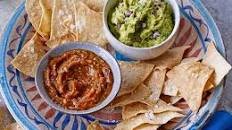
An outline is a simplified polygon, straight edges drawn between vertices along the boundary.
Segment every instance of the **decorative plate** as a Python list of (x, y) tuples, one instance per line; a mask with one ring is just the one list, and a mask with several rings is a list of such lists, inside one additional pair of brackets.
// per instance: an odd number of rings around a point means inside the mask
[[(11, 61), (21, 49), (24, 43), (32, 37), (33, 29), (29, 21), (24, 6), (23, 2), (16, 11), (7, 25), (0, 44), (0, 53), (1, 57), (0, 62), (0, 75), (1, 93), (9, 110), (18, 123), (25, 128), (32, 130), (39, 129), (60, 129), (85, 130), (88, 124), (96, 119), (99, 120), (102, 125), (109, 129), (115, 125), (121, 117), (119, 112), (103, 110), (89, 115), (72, 115), (63, 113), (56, 110), (47, 105), (38, 93), (34, 83), (34, 79), (24, 75), (18, 71), (11, 65)], [(201, 2), (198, 0), (178, 0), (179, 6), (182, 16), (179, 30), (179, 34), (174, 45), (175, 46), (181, 46), (188, 43), (191, 47), (184, 56), (186, 57), (194, 57), (203, 55), (206, 50), (206, 47), (209, 42), (214, 41), (219, 52), (225, 56), (225, 49), (218, 29), (212, 18)], [(197, 114), (190, 113), (189, 111), (185, 118), (177, 124), (176, 129), (198, 129), (202, 127), (207, 119), (214, 111), (222, 93), (223, 85), (219, 85), (210, 95), (208, 99), (207, 97), (206, 103)], [(117, 53), (113, 53), (118, 60), (126, 60), (125, 57)]]

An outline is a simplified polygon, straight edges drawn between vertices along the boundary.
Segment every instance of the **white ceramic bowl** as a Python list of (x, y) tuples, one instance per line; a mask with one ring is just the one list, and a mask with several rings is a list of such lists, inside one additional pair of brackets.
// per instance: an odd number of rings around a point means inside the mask
[[(52, 49), (48, 52), (46, 54), (40, 61), (37, 68), (36, 72), (35, 81), (37, 89), (41, 97), (52, 107), (60, 111), (71, 114), (85, 114), (94, 112), (100, 110), (111, 102), (117, 94), (119, 90), (121, 81), (121, 77), (119, 65), (112, 55), (107, 51), (102, 48), (97, 46), (93, 44), (87, 43), (81, 44), (83, 43), (68, 43), (59, 46), (53, 49)], [(110, 67), (112, 71), (114, 81), (113, 84), (112, 89), (110, 93), (106, 99), (101, 102), (94, 107), (91, 108), (86, 110), (74, 110), (66, 109), (60, 105), (51, 100), (44, 86), (44, 80), (43, 73), (48, 63), (49, 57), (55, 57), (65, 52), (74, 49), (82, 49), (90, 51), (101, 57)]]
[(178, 5), (176, 2), (176, 0), (166, 0), (171, 6), (174, 13), (174, 18), (175, 24), (173, 29), (171, 33), (167, 39), (158, 45), (155, 45), (151, 47), (142, 48), (132, 47), (124, 44), (117, 39), (111, 32), (108, 26), (108, 19), (107, 21), (109, 11), (113, 8), (114, 8), (118, 1), (119, 0), (108, 0), (105, 5), (104, 7), (103, 16), (103, 27), (105, 34), (106, 37), (113, 48), (122, 54), (132, 59), (138, 60), (142, 60), (151, 59), (157, 57), (169, 49), (172, 45), (177, 35), (180, 21), (180, 13)]

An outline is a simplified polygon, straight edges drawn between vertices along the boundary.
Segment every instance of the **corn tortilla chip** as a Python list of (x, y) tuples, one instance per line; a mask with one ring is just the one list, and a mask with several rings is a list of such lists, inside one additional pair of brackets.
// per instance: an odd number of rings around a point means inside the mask
[(178, 90), (178, 89), (175, 85), (172, 80), (168, 79), (169, 80), (165, 81), (164, 86), (162, 93), (162, 94), (172, 96), (177, 96)]
[(167, 123), (168, 121), (176, 117), (182, 117), (183, 115), (176, 112), (166, 111), (168, 112), (158, 113), (159, 114), (148, 113), (142, 114), (127, 120), (125, 120), (120, 123), (116, 126), (115, 130), (132, 130), (137, 127), (143, 124), (147, 124), (160, 125)]
[(155, 67), (153, 70), (153, 71), (146, 81), (146, 85), (150, 88), (151, 88), (152, 92), (152, 96), (151, 94), (150, 99), (157, 101), (158, 101), (164, 85), (166, 73), (166, 68), (159, 67)]
[[(204, 91), (205, 92), (210, 90), (215, 87), (213, 83), (211, 82), (213, 81), (208, 80), (205, 86)], [(212, 75), (212, 77), (213, 77), (213, 76)]]
[(18, 69), (18, 70), (26, 75), (33, 77), (34, 77), (35, 71), (37, 64), (42, 57), (46, 52), (46, 47), (44, 46), (44, 42), (42, 37), (37, 33), (32, 37), (32, 39), (27, 42), (18, 54), (12, 61), (13, 66)]
[(181, 63), (194, 62), (196, 62), (200, 60), (200, 58), (198, 57), (190, 57), (182, 59)]
[(170, 49), (166, 52), (160, 56), (154, 59), (146, 61), (146, 62), (154, 64), (156, 66), (162, 66), (170, 69), (174, 67), (175, 66), (180, 63), (183, 57), (185, 50), (189, 48), (189, 46), (180, 46), (182, 47), (177, 47)]
[(97, 12), (102, 12), (103, 10), (104, 5), (106, 1), (107, 0), (79, 0), (86, 4), (89, 8)]
[(170, 103), (173, 104), (174, 104), (181, 100), (182, 98), (182, 97), (178, 95), (176, 96), (170, 97)]
[(39, 3), (42, 10), (42, 15), (39, 27), (39, 30), (37, 30), (40, 35), (48, 39), (49, 39), (50, 35), (51, 27), (51, 20), (52, 10), (52, 6), (53, 0), (39, 0)]
[(118, 97), (115, 98), (111, 104), (111, 107), (115, 107), (124, 106), (128, 104), (142, 100), (149, 97), (151, 95), (151, 91), (148, 87), (143, 84), (139, 85), (134, 91), (134, 92)]
[(77, 40), (82, 41), (86, 41), (95, 43), (100, 46), (105, 47), (106, 47), (108, 41), (106, 39), (103, 30), (102, 13), (97, 12), (92, 10), (86, 5), (82, 2), (78, 1), (80, 2), (76, 2), (75, 22), (76, 30), (77, 28), (79, 39)]
[(137, 102), (130, 104), (127, 105), (123, 107), (122, 112), (122, 119), (125, 120), (133, 117), (139, 114), (147, 113), (148, 112), (157, 113), (161, 113), (167, 111), (182, 111), (182, 110), (178, 108), (171, 105), (169, 105), (165, 102), (161, 100), (159, 100), (155, 105), (151, 106), (149, 106), (145, 104)]
[(157, 130), (160, 126), (159, 125), (147, 124), (143, 124), (139, 126), (134, 129), (135, 130)]
[(203, 63), (210, 66), (211, 67), (215, 69), (215, 73), (213, 74), (214, 78), (213, 84), (215, 85), (215, 86), (219, 84), (227, 73), (231, 70), (231, 66), (225, 59), (217, 50), (214, 45), (214, 43), (210, 43), (207, 48), (207, 51), (205, 56), (202, 62)]
[(120, 91), (119, 90), (118, 96), (121, 96), (130, 93), (135, 90), (135, 88), (145, 80), (149, 75), (151, 73), (154, 66), (154, 65), (146, 63), (132, 62), (126, 62), (120, 61), (119, 64), (120, 66), (122, 79)]
[(75, 21), (75, 17), (76, 7), (75, 9), (76, 0), (55, 0), (54, 3), (52, 12), (51, 25), (51, 32), (49, 41), (46, 42), (47, 46), (48, 46), (51, 48), (55, 47), (65, 42), (66, 41), (77, 41), (78, 39), (78, 32), (76, 28)]
[(98, 121), (94, 121), (92, 122), (87, 126), (87, 130), (105, 130), (99, 123)]
[(26, 11), (28, 15), (28, 18), (32, 25), (38, 33), (39, 29), (40, 23), (42, 16), (42, 9), (39, 3), (39, 0), (26, 0), (25, 7)]
[(214, 70), (215, 69), (210, 68), (210, 67), (199, 62), (187, 62), (189, 63), (184, 63), (180, 64), (172, 69), (167, 75), (169, 74), (172, 75), (170, 79), (175, 85), (180, 93), (180, 94), (186, 101), (192, 111), (197, 112), (201, 104), (202, 96), (206, 83), (212, 74)]

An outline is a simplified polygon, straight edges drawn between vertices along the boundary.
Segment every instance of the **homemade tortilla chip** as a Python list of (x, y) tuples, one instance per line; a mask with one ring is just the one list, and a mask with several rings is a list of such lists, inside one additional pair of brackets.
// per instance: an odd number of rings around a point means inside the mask
[(87, 126), (87, 130), (105, 130), (99, 123), (98, 121), (94, 121), (92, 122)]
[(200, 58), (198, 57), (190, 57), (182, 59), (181, 63), (194, 62), (200, 61)]
[(26, 0), (25, 7), (27, 14), (28, 14), (28, 18), (32, 25), (38, 33), (39, 30), (40, 24), (40, 23), (42, 16), (42, 9), (39, 3), (39, 0)]
[(161, 100), (159, 100), (155, 105), (151, 106), (149, 106), (145, 104), (138, 102), (134, 102), (136, 103), (129, 104), (123, 107), (122, 112), (122, 119), (125, 120), (133, 117), (139, 114), (147, 113), (148, 112), (157, 113), (161, 113), (167, 111), (183, 111), (179, 108), (175, 107), (171, 105), (169, 105), (165, 102)]
[(151, 73), (154, 66), (154, 65), (146, 63), (132, 62), (126, 62), (120, 61), (119, 64), (120, 66), (122, 79), (121, 86), (120, 90), (117, 96), (121, 96), (130, 93), (135, 90), (137, 86), (143, 82), (149, 75)]
[(51, 48), (52, 48), (64, 43), (66, 41), (77, 41), (78, 39), (78, 32), (76, 28), (75, 21), (75, 17), (76, 7), (75, 9), (76, 0), (55, 0), (54, 3), (52, 12), (51, 25), (51, 33), (49, 41), (46, 42), (47, 46), (48, 46)]
[(107, 0), (79, 0), (86, 4), (89, 8), (97, 12), (102, 12), (103, 10), (104, 5), (106, 1)]
[(217, 50), (214, 45), (214, 43), (210, 43), (207, 48), (207, 51), (205, 56), (202, 62), (203, 63), (210, 66), (211, 67), (215, 69), (215, 73), (213, 74), (214, 78), (213, 84), (215, 85), (215, 86), (219, 84), (227, 73), (231, 70), (231, 66), (225, 59)]
[(146, 61), (146, 62), (154, 64), (156, 66), (162, 66), (170, 69), (179, 64), (181, 61), (183, 57), (185, 50), (189, 48), (189, 46), (180, 46), (182, 47), (177, 47), (170, 49), (160, 56), (154, 59)]
[(111, 108), (122, 106), (124, 106), (128, 104), (130, 104), (134, 102), (137, 102), (144, 99), (149, 97), (151, 95), (151, 91), (148, 87), (143, 84), (139, 85), (134, 91), (134, 92), (118, 97), (115, 98), (111, 104)]
[(211, 68), (210, 67), (199, 62), (187, 62), (189, 63), (184, 63), (180, 64), (172, 69), (167, 75), (170, 74), (172, 78), (170, 78), (177, 88), (180, 93), (181, 97), (183, 97), (186, 101), (190, 108), (193, 112), (197, 112), (201, 104), (203, 91), (206, 84), (206, 83), (212, 74), (214, 70), (215, 69)]
[(143, 124), (139, 126), (132, 130), (156, 130), (161, 126), (157, 125), (147, 124)]
[(42, 57), (46, 52), (46, 48), (43, 44), (44, 42), (42, 37), (36, 33), (32, 38), (32, 39), (27, 42), (18, 54), (12, 61), (13, 66), (18, 69), (18, 70), (26, 75), (33, 77), (34, 77), (35, 72), (37, 64)]
[(172, 80), (168, 79), (169, 80), (165, 81), (164, 86), (162, 93), (162, 94), (172, 96), (177, 96), (178, 90), (178, 89), (175, 85)]
[(76, 2), (75, 22), (76, 30), (77, 28), (79, 39), (77, 40), (82, 41), (86, 41), (95, 43), (100, 46), (105, 48), (108, 42), (105, 37), (103, 30), (102, 13), (96, 12), (92, 10), (82, 2), (78, 1), (80, 2)]
[(155, 67), (152, 72), (151, 74), (146, 81), (146, 85), (150, 88), (151, 88), (152, 94), (150, 97), (150, 99), (157, 101), (158, 101), (164, 85), (166, 73), (166, 68), (156, 67)]
[[(205, 92), (210, 90), (215, 87), (211, 80), (208, 80), (205, 86), (204, 91)], [(212, 77), (213, 77), (213, 76), (212, 75)]]
[(174, 104), (181, 100), (183, 98), (180, 96), (174, 96), (170, 97), (170, 103), (173, 104)]
[(51, 27), (52, 7), (53, 0), (38, 0), (41, 8), (42, 10), (42, 15), (39, 27), (39, 30), (37, 30), (40, 35), (48, 39), (49, 39), (50, 35)]
[(176, 112), (166, 111), (168, 112), (158, 113), (159, 114), (148, 113), (142, 114), (127, 120), (125, 120), (121, 122), (116, 126), (115, 130), (132, 130), (137, 127), (143, 124), (150, 124), (157, 125), (161, 125), (166, 123), (170, 120), (177, 117), (183, 117), (183, 115)]

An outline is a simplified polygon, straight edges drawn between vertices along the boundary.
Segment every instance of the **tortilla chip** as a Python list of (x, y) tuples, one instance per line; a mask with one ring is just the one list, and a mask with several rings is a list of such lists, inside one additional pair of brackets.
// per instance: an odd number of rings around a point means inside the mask
[(42, 10), (42, 15), (39, 27), (39, 30), (37, 30), (40, 35), (48, 39), (49, 39), (50, 35), (51, 27), (51, 20), (52, 10), (52, 6), (53, 0), (38, 0), (41, 8)]
[(200, 61), (200, 58), (198, 57), (190, 57), (182, 59), (181, 63), (194, 62)]
[(146, 62), (154, 64), (156, 66), (162, 66), (170, 69), (174, 67), (175, 66), (180, 63), (183, 57), (185, 50), (189, 48), (189, 46), (180, 46), (182, 47), (177, 47), (170, 49), (166, 52), (160, 56), (154, 59), (146, 61)]
[(91, 122), (89, 125), (88, 123), (87, 130), (105, 130), (99, 123), (98, 121), (93, 121), (95, 122)]
[[(63, 43), (67, 40), (68, 41), (77, 41), (78, 39), (78, 32), (76, 28), (75, 21), (75, 14), (76, 10), (75, 6), (76, 0), (66, 0), (68, 1), (60, 0), (55, 0), (54, 2), (54, 6), (52, 11), (51, 28), (51, 33), (49, 41), (46, 42), (47, 45), (51, 48), (55, 47)], [(63, 40), (60, 40), (61, 38)], [(61, 43), (59, 42), (62, 41)], [(58, 38), (59, 40), (57, 40)]]
[(103, 10), (104, 5), (107, 0), (79, 0), (86, 4), (89, 8), (97, 12), (102, 12)]
[(132, 130), (137, 127), (143, 124), (147, 124), (160, 125), (167, 123), (168, 121), (176, 117), (182, 117), (183, 115), (176, 112), (172, 112), (169, 111), (161, 113), (157, 114), (149, 113), (142, 114), (127, 120), (125, 120), (120, 123), (116, 126), (115, 130)]
[(121, 71), (121, 75), (122, 79), (120, 91), (119, 90), (118, 96), (121, 96), (130, 93), (135, 90), (137, 86), (143, 82), (149, 75), (151, 73), (154, 66), (155, 65), (145, 63), (133, 62), (126, 62), (120, 61), (119, 63)]
[[(208, 80), (205, 86), (204, 91), (204, 92), (208, 91), (214, 88), (215, 87), (213, 83), (211, 83), (213, 82), (209, 80), (209, 82)], [(212, 75), (212, 77), (213, 77), (213, 76)]]
[(166, 69), (164, 68), (159, 67), (155, 67), (153, 70), (152, 74), (150, 75), (146, 81), (146, 85), (150, 88), (151, 88), (152, 92), (152, 96), (151, 94), (150, 99), (157, 101), (158, 101), (164, 85), (166, 73)]
[(42, 16), (42, 9), (39, 3), (39, 0), (26, 0), (25, 7), (27, 14), (28, 14), (28, 18), (32, 25), (38, 33), (39, 30), (40, 24), (40, 23)]
[(149, 88), (143, 84), (139, 85), (134, 91), (134, 92), (118, 97), (115, 98), (111, 104), (111, 107), (115, 107), (124, 106), (128, 104), (130, 104), (144, 99), (149, 97), (151, 95), (151, 91), (150, 88)]
[(46, 52), (46, 47), (44, 46), (44, 42), (42, 37), (36, 33), (32, 38), (32, 39), (27, 42), (18, 54), (11, 62), (15, 68), (26, 75), (33, 77), (35, 73), (37, 64), (42, 57)]
[(168, 78), (170, 78), (177, 88), (180, 93), (180, 94), (186, 101), (192, 111), (197, 112), (201, 104), (202, 96), (204, 88), (206, 84), (206, 83), (212, 74), (214, 70), (208, 66), (203, 64), (199, 62), (187, 62), (189, 63), (184, 63), (180, 64), (167, 73)]
[(139, 126), (134, 129), (135, 130), (156, 130), (161, 126), (157, 125), (147, 124), (143, 124)]
[(213, 74), (214, 78), (214, 81), (212, 82), (215, 86), (219, 84), (227, 73), (231, 70), (231, 66), (225, 59), (217, 50), (214, 45), (214, 43), (210, 43), (207, 48), (207, 51), (205, 56), (202, 62), (202, 63), (206, 64), (215, 69), (215, 73)]
[(4, 125), (4, 130), (25, 130), (17, 123), (12, 123), (12, 124), (5, 126)]
[[(96, 12), (92, 10), (82, 2), (78, 1), (80, 2), (76, 2), (75, 23), (76, 28), (77, 28), (79, 39), (79, 41), (85, 41), (92, 42), (102, 47), (106, 47), (106, 46), (108, 42), (105, 37), (103, 30), (102, 13)], [(100, 2), (99, 0), (98, 2)]]
[(182, 110), (178, 108), (171, 105), (169, 105), (165, 102), (161, 100), (160, 100), (157, 102), (158, 103), (152, 106), (149, 106), (145, 104), (137, 102), (130, 104), (127, 105), (123, 107), (122, 112), (122, 119), (125, 120), (133, 117), (139, 114), (147, 113), (148, 112), (157, 113), (161, 113), (167, 111), (182, 111)]
[(162, 93), (162, 94), (172, 96), (177, 96), (178, 90), (178, 89), (175, 85), (172, 80), (168, 79), (169, 80), (165, 81), (164, 86)]
[(177, 96), (170, 97), (170, 102), (171, 104), (175, 104), (176, 103), (182, 99), (182, 97), (177, 95)]

